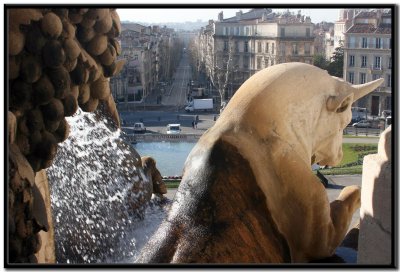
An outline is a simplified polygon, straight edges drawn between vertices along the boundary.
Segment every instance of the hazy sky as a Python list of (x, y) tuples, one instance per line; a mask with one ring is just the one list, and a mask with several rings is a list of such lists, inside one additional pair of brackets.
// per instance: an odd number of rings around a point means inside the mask
[[(216, 9), (207, 8), (201, 9), (202, 8), (190, 9), (185, 8), (177, 9), (169, 9), (165, 8), (159, 9), (146, 9), (142, 8), (128, 9), (116, 9), (120, 17), (121, 21), (133, 21), (150, 23), (177, 22), (196, 21), (199, 19), (203, 21), (207, 21), (211, 19), (217, 20), (219, 11), (224, 11), (224, 18), (227, 18), (235, 16), (237, 11), (241, 10), (246, 13), (250, 9), (242, 9), (238, 8), (228, 9), (224, 8)], [(301, 9), (303, 15), (310, 16), (314, 24), (322, 21), (333, 22), (337, 20), (339, 15), (339, 9)], [(273, 11), (283, 11), (287, 9), (273, 9)], [(297, 13), (298, 9), (291, 9), (290, 11)]]

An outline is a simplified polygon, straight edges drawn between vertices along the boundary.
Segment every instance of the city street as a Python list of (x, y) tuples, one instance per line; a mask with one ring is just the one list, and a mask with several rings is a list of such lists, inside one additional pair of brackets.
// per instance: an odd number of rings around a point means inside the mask
[(187, 88), (189, 81), (191, 77), (191, 69), (189, 63), (188, 56), (187, 54), (183, 54), (179, 65), (175, 73), (174, 78), (172, 85), (167, 88), (164, 95), (162, 97), (161, 104), (167, 106), (176, 106), (177, 110), (181, 108), (186, 105), (187, 97)]

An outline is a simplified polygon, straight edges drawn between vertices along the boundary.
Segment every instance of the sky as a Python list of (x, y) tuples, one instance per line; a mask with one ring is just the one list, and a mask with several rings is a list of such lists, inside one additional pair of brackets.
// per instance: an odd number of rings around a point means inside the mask
[[(238, 8), (229, 9), (223, 8), (218, 9), (210, 8), (203, 8), (189, 9), (185, 8), (175, 9), (168, 9), (164, 8), (160, 9), (155, 8), (153, 9), (138, 8), (134, 9), (116, 9), (120, 17), (121, 21), (130, 21), (150, 23), (184, 22), (190, 21), (194, 22), (198, 20), (207, 22), (211, 19), (217, 20), (219, 12), (223, 10), (224, 18), (227, 18), (235, 16), (237, 11), (241, 10), (246, 13), (250, 9), (242, 9)], [(337, 20), (339, 15), (339, 9), (301, 9), (303, 15), (310, 16), (313, 23), (317, 23), (322, 21), (333, 22)], [(287, 9), (274, 9), (272, 10), (281, 12)], [(291, 9), (290, 11), (297, 13), (298, 9)]]

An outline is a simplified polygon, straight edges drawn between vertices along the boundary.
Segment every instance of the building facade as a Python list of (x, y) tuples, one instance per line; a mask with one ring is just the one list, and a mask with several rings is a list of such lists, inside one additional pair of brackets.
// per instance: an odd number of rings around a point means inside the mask
[(303, 62), (312, 64), (314, 52), (314, 42), (313, 25), (310, 18), (298, 14), (286, 13), (280, 14), (272, 13), (271, 9), (253, 9), (246, 13), (239, 11), (234, 17), (223, 19), (223, 13), (219, 14), (218, 21), (210, 21), (208, 26), (202, 29), (199, 35), (198, 45), (200, 49), (199, 66), (203, 68), (212, 80), (214, 85), (222, 85), (217, 80), (222, 79), (226, 85), (228, 97), (232, 96), (244, 81), (261, 69), (277, 64), (287, 62)]
[(361, 84), (375, 80), (379, 78), (384, 78), (384, 83), (370, 94), (355, 102), (355, 106), (366, 108), (371, 115), (376, 116), (380, 116), (383, 110), (391, 110), (392, 76), (392, 55), (391, 24), (392, 20), (390, 11), (380, 10), (375, 10), (371, 11), (362, 11), (355, 15), (352, 25), (345, 33), (344, 60), (344, 64), (343, 75), (345, 80), (353, 84)]
[(158, 91), (158, 83), (161, 81), (169, 81), (172, 77), (172, 71), (178, 64), (179, 57), (177, 55), (182, 43), (180, 42), (174, 30), (165, 27), (161, 28), (157, 26), (145, 26), (134, 23), (123, 23), (120, 37), (121, 51), (119, 58), (125, 59), (126, 63), (123, 69), (119, 75), (111, 79), (111, 88), (114, 98), (119, 102), (142, 102), (148, 95)]

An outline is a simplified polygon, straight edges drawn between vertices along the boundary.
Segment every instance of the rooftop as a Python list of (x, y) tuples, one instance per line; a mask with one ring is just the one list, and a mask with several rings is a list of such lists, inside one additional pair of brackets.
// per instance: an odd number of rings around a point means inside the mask
[(269, 14), (271, 13), (271, 9), (267, 9), (266, 8), (262, 9), (253, 9), (248, 12), (244, 13), (241, 13), (241, 11), (239, 11), (240, 15), (240, 17), (236, 16), (222, 20), (222, 22), (236, 22), (246, 20), (251, 20), (258, 19), (262, 18), (263, 14)]
[(377, 27), (374, 26), (376, 25), (370, 24), (356, 24), (352, 26), (351, 26), (346, 33), (346, 34), (353, 33), (357, 33), (376, 34), (391, 34), (391, 25), (389, 24), (381, 24)]

